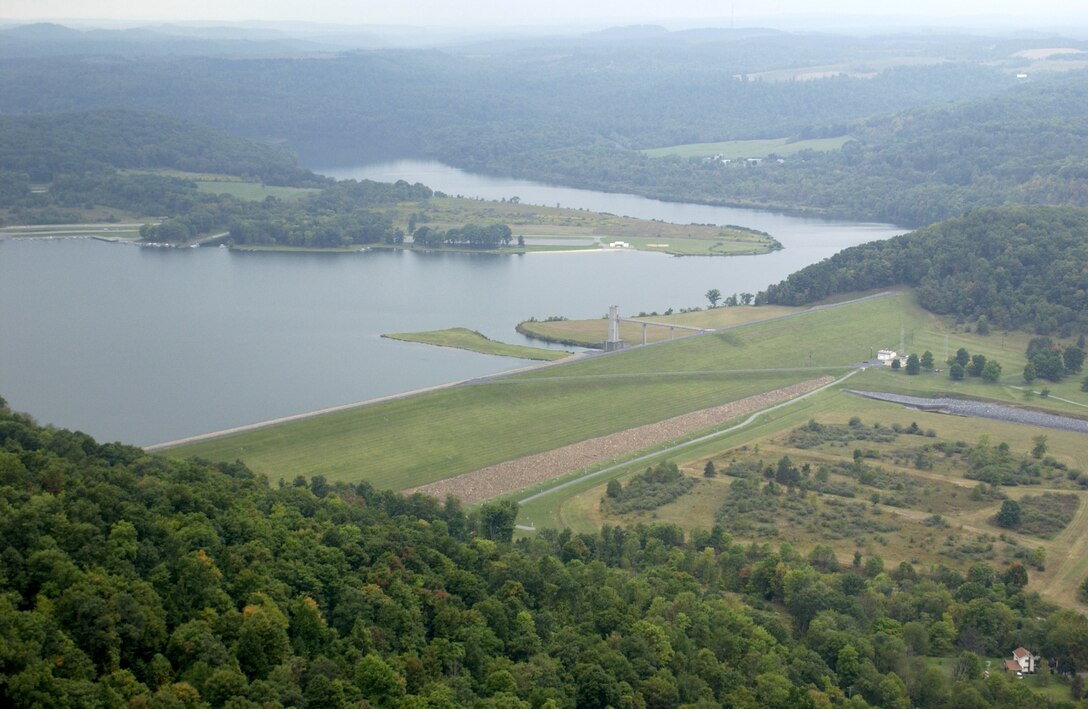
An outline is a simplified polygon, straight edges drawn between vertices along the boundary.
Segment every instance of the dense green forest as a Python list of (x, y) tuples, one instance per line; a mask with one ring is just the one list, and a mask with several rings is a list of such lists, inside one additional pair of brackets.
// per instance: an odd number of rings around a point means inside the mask
[(1088, 210), (1068, 207), (1010, 207), (978, 210), (889, 240), (848, 248), (823, 261), (800, 270), (757, 296), (757, 302), (794, 305), (808, 304), (838, 293), (902, 285), (915, 286), (918, 302), (928, 310), (972, 323), (985, 316), (991, 326), (1007, 329), (1025, 329), (1064, 336), (1088, 332), (1088, 276), (1084, 267), (1088, 260)]
[[(268, 142), (286, 143), (313, 165), (359, 162), (381, 157), (430, 157), (473, 170), (676, 200), (763, 206), (921, 226), (975, 207), (1009, 203), (1088, 204), (1084, 103), (1088, 98), (1088, 78), (1083, 71), (1033, 76), (1026, 82), (1013, 79), (1014, 52), (1038, 42), (957, 37), (802, 37), (778, 33), (706, 32), (607, 40), (600, 37), (513, 42), (438, 50), (388, 50), (283, 58), (55, 56), (11, 59), (0, 66), (0, 112), (37, 113), (112, 107), (165, 113)], [(729, 139), (834, 136), (853, 137), (843, 150), (799, 155), (754, 166), (644, 156), (640, 148)], [(787, 80), (807, 67), (828, 75), (817, 80)]]
[[(157, 457), (121, 443), (99, 444), (84, 434), (40, 426), (0, 405), (0, 702), (17, 706), (47, 706), (412, 707), (904, 707), (1075, 706), (1040, 695), (999, 671), (984, 679), (982, 656), (1003, 656), (1020, 644), (1042, 653), (1051, 671), (1065, 673), (1088, 669), (1088, 618), (1049, 606), (1024, 589), (1027, 572), (1017, 563), (1003, 570), (976, 563), (965, 576), (950, 568), (916, 569), (906, 562), (888, 570), (875, 555), (844, 568), (819, 545), (806, 560), (790, 548), (736, 544), (721, 528), (687, 534), (672, 524), (603, 529), (594, 534), (547, 531), (513, 543), (514, 503), (489, 503), (468, 514), (457, 502), (377, 491), (367, 484), (332, 484), (318, 476), (270, 485), (241, 465)], [(940, 669), (930, 657), (955, 657), (954, 670)]]
[(95, 110), (43, 115), (0, 115), (0, 169), (21, 173), (32, 183), (47, 183), (62, 175), (84, 174), (113, 168), (122, 169), (167, 168), (186, 172), (234, 175), (275, 185), (319, 186), (328, 180), (299, 167), (294, 156), (287, 151), (260, 144), (167, 115), (116, 110)]

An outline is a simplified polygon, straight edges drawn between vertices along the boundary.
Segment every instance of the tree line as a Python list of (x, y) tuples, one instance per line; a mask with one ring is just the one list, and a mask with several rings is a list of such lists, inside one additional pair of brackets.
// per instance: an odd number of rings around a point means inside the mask
[[(66, 706), (393, 707), (901, 707), (1074, 706), (993, 671), (984, 678), (981, 655), (1003, 655), (1019, 644), (1041, 653), (1054, 673), (1088, 669), (1088, 617), (1054, 607), (1025, 589), (1027, 573), (1023, 566), (915, 569), (906, 561), (887, 570), (878, 556), (841, 564), (825, 546), (803, 555), (791, 547), (736, 543), (721, 527), (688, 532), (666, 524), (603, 528), (593, 533), (547, 530), (512, 542), (516, 503), (490, 503), (468, 512), (452, 497), (443, 502), (313, 477), (270, 483), (241, 464), (171, 459), (118, 443), (101, 444), (82, 433), (40, 426), (0, 402), (0, 701), (11, 706)], [(956, 657), (952, 674), (937, 669), (927, 658)]]
[(1082, 266), (1088, 259), (1088, 210), (1068, 207), (1007, 207), (995, 209), (981, 209), (901, 236), (848, 248), (821, 262), (798, 271), (757, 295), (757, 302), (792, 305), (815, 302), (834, 294), (903, 285), (914, 286), (919, 304), (930, 311), (971, 323), (984, 316), (989, 326), (1065, 336), (1088, 331), (1088, 279)]

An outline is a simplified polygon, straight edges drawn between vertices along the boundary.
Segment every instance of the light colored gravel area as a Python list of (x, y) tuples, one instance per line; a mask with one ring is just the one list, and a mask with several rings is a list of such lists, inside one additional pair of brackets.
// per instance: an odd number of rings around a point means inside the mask
[(1088, 433), (1088, 421), (1080, 419), (1009, 406), (985, 402), (940, 397), (934, 398), (925, 398), (881, 392), (846, 390), (850, 393), (863, 397), (901, 404), (908, 407), (962, 416), (970, 416), (1084, 433)]
[(706, 409), (686, 414), (509, 461), (404, 491), (408, 494), (419, 492), (442, 499), (452, 494), (466, 504), (473, 504), (506, 494), (649, 447), (752, 413), (808, 392), (834, 381), (834, 377), (826, 376)]

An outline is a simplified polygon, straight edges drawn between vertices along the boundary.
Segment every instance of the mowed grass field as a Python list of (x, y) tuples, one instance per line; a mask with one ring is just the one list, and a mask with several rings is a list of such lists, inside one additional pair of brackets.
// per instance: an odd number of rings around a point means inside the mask
[(685, 377), (651, 375), (613, 379), (502, 380), (420, 395), (171, 449), (163, 454), (173, 456), (195, 455), (214, 460), (240, 460), (272, 480), (319, 474), (335, 480), (367, 480), (381, 488), (401, 490), (482, 468), (488, 465), (727, 402), (810, 378), (806, 372), (776, 372), (763, 376), (693, 375)]
[(249, 182), (214, 180), (197, 180), (197, 190), (206, 193), (230, 195), (238, 199), (248, 201), (261, 201), (270, 196), (286, 201), (295, 201), (309, 194), (317, 193), (318, 189), (281, 186), (271, 186), (256, 182)]
[(752, 140), (741, 140), (677, 145), (643, 150), (644, 154), (650, 157), (677, 156), (683, 158), (719, 156), (728, 159), (763, 158), (773, 154), (784, 158), (806, 150), (825, 152), (839, 149), (849, 140), (850, 136), (792, 141), (787, 138)]

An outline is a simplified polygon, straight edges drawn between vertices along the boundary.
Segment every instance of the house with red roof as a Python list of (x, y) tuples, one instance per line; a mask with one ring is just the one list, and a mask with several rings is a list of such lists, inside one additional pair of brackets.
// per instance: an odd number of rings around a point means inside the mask
[(1034, 674), (1037, 670), (1037, 664), (1040, 658), (1021, 646), (1016, 648), (1012, 653), (1013, 659), (1009, 660), (1005, 660), (1005, 670), (1012, 672), (1018, 672), (1026, 674)]

